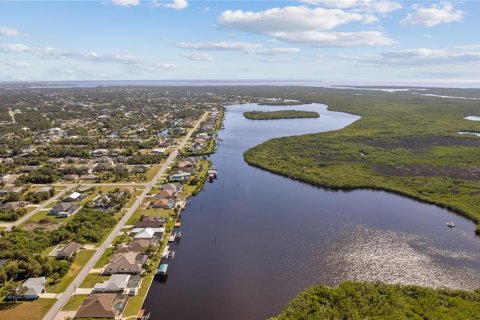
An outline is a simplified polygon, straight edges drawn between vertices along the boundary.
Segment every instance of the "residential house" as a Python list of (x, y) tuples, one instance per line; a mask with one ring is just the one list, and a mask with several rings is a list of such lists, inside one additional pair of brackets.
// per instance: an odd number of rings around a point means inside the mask
[(104, 156), (109, 154), (109, 151), (106, 149), (98, 149), (91, 151), (91, 155), (97, 157)]
[(67, 244), (66, 244), (56, 253), (55, 257), (58, 259), (69, 259), (73, 257), (80, 247), (81, 246), (79, 243), (75, 242), (71, 242)]
[(65, 202), (69, 202), (78, 201), (84, 198), (84, 195), (78, 192), (74, 192), (62, 200)]
[(53, 188), (54, 187), (46, 186), (44, 187), (43, 187), (37, 190), (36, 193), (42, 193), (51, 192), (51, 191)]
[(96, 284), (94, 287), (94, 292), (102, 293), (115, 292), (123, 293), (127, 291), (127, 288), (129, 280), (131, 276), (128, 274), (112, 274), (109, 279), (101, 283)]
[(160, 191), (156, 193), (153, 197), (153, 201), (157, 201), (163, 199), (169, 199), (175, 196), (175, 191), (171, 190), (160, 190)]
[(162, 155), (165, 153), (166, 149), (164, 148), (154, 148), (156, 149), (152, 149), (151, 151), (153, 154)]
[(175, 200), (173, 199), (160, 199), (153, 202), (152, 202), (151, 206), (152, 208), (161, 209), (172, 209), (175, 205)]
[(26, 202), (22, 201), (17, 201), (13, 202), (8, 202), (0, 206), (0, 210), (17, 210), (26, 206)]
[(137, 259), (138, 253), (132, 252), (125, 253), (121, 253), (114, 257), (110, 264), (108, 264), (103, 273), (106, 275), (117, 274), (140, 274), (142, 270), (142, 265)]
[(49, 215), (52, 215), (58, 217), (67, 217), (76, 213), (80, 208), (80, 206), (76, 204), (69, 202), (61, 202), (57, 204), (50, 210)]
[(161, 189), (164, 190), (172, 190), (176, 193), (175, 196), (177, 196), (179, 192), (183, 191), (183, 185), (179, 183), (168, 183), (170, 184), (165, 184), (161, 186)]
[(191, 173), (181, 172), (179, 172), (174, 174), (169, 177), (169, 180), (172, 181), (182, 182), (189, 179), (191, 175)]
[(155, 217), (145, 216), (141, 219), (143, 220), (138, 221), (134, 224), (134, 228), (160, 228), (165, 226), (166, 220), (164, 217)]
[(116, 294), (92, 294), (85, 300), (78, 310), (74, 318), (76, 319), (81, 318), (114, 318), (119, 315), (119, 311), (114, 308), (114, 302), (116, 299)]
[(45, 277), (40, 277), (36, 278), (30, 278), (25, 281), (22, 286), (25, 288), (25, 292), (20, 293), (16, 296), (11, 296), (13, 295), (6, 296), (7, 300), (15, 300), (13, 299), (22, 300), (35, 300), (39, 298), (41, 294), (45, 291), (45, 287), (46, 279)]
[(151, 239), (155, 238), (158, 239), (162, 239), (165, 229), (163, 228), (133, 228), (131, 232), (135, 234), (134, 239)]
[(153, 238), (151, 239), (145, 239), (139, 238), (141, 239), (135, 239), (130, 242), (127, 246), (122, 247), (116, 251), (119, 253), (123, 253), (130, 252), (142, 253), (146, 252), (149, 247), (158, 245), (158, 240)]

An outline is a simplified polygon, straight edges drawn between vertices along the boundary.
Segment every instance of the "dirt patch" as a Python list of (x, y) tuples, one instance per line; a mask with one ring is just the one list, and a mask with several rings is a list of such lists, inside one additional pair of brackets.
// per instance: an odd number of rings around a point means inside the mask
[(65, 222), (61, 222), (59, 223), (51, 221), (51, 222), (44, 223), (36, 222), (29, 222), (25, 224), (22, 228), (28, 231), (38, 230), (49, 231), (57, 230), (61, 226), (66, 224)]
[(429, 148), (435, 146), (457, 146), (476, 147), (480, 147), (480, 139), (475, 138), (463, 137), (441, 136), (419, 136), (415, 137), (409, 137), (397, 140), (388, 141), (382, 140), (377, 140), (371, 139), (360, 141), (370, 146), (388, 149), (402, 148), (413, 149), (422, 149)]
[(437, 176), (442, 176), (451, 178), (455, 179), (472, 180), (480, 180), (480, 167), (462, 168), (455, 167), (451, 167), (437, 168), (425, 165), (403, 165), (395, 167), (380, 165), (374, 165), (373, 168), (377, 174), (384, 175), (407, 177), (410, 176), (428, 176), (432, 177)]

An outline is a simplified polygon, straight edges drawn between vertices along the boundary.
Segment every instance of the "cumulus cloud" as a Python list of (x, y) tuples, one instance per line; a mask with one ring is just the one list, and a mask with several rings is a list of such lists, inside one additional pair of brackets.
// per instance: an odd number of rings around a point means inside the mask
[(327, 31), (342, 25), (354, 22), (369, 23), (377, 22), (377, 18), (369, 13), (363, 14), (356, 12), (350, 12), (338, 9), (311, 8), (304, 6), (290, 6), (281, 8), (272, 8), (264, 11), (256, 12), (237, 10), (236, 11), (228, 10), (222, 13), (218, 18), (219, 24), (224, 27), (252, 33), (271, 36), (278, 40), (286, 42), (302, 44), (312, 46), (340, 47), (361, 46), (388, 45), (396, 43), (382, 32), (378, 31), (344, 32), (337, 32)]
[(219, 42), (181, 42), (177, 43), (177, 46), (184, 49), (200, 50), (211, 51), (240, 51), (247, 54), (272, 55), (282, 55), (296, 53), (300, 51), (298, 48), (265, 48), (262, 44), (258, 43), (241, 42), (231, 41), (221, 41)]
[(429, 7), (423, 6), (417, 4), (413, 5), (413, 11), (406, 16), (401, 22), (404, 25), (413, 25), (420, 24), (429, 27), (444, 23), (456, 22), (462, 20), (465, 12), (461, 10), (456, 10), (453, 5), (449, 2), (442, 2), (444, 3), (434, 4)]
[(170, 2), (165, 4), (164, 3), (164, 7), (176, 10), (181, 10), (187, 8), (188, 6), (189, 5), (187, 0), (174, 0)]
[(402, 8), (401, 4), (395, 1), (383, 0), (300, 0), (300, 2), (311, 5), (319, 5), (324, 6), (329, 8), (348, 9), (359, 11), (373, 12), (383, 14), (391, 12), (398, 10)]
[(21, 36), (22, 34), (21, 32), (16, 29), (11, 28), (7, 27), (0, 27), (0, 36), (4, 37), (8, 37)]
[(197, 61), (213, 61), (214, 59), (212, 56), (207, 53), (203, 52), (199, 52), (201, 53), (182, 53), (182, 56), (188, 59), (188, 60)]
[(409, 49), (386, 52), (380, 54), (356, 56), (342, 56), (342, 58), (370, 64), (395, 65), (401, 66), (420, 65), (442, 65), (449, 64), (480, 63), (480, 46), (469, 46), (467, 47), (458, 47), (446, 49), (429, 49), (425, 48)]
[(361, 21), (365, 18), (362, 14), (343, 11), (336, 9), (310, 8), (303, 6), (291, 6), (280, 8), (273, 8), (263, 11), (257, 12), (238, 10), (228, 10), (219, 15), (218, 22), (225, 27), (254, 33), (263, 34), (269, 34), (288, 30), (292, 32), (296, 31), (311, 30), (329, 30), (341, 25), (356, 21)]
[(131, 6), (135, 6), (140, 5), (140, 0), (111, 0), (111, 3), (117, 6), (127, 7)]

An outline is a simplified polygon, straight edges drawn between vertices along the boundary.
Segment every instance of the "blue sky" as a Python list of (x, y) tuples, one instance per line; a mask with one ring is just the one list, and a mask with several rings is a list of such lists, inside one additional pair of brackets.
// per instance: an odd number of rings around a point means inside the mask
[(21, 80), (184, 79), (318, 79), (416, 81), (480, 81), (480, 2), (472, 1), (317, 0), (280, 1), (177, 1), (105, 0), (101, 1), (0, 1), (0, 81)]

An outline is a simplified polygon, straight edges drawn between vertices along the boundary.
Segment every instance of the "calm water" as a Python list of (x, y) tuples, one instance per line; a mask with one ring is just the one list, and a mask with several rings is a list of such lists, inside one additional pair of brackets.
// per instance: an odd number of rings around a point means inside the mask
[[(226, 115), (225, 128), (219, 135), (223, 139), (216, 154), (211, 157), (215, 166), (219, 168), (219, 179), (212, 184), (207, 184), (205, 190), (192, 200), (182, 218), (182, 241), (172, 247), (176, 252), (175, 259), (169, 261), (169, 277), (166, 283), (153, 282), (144, 306), (152, 315), (152, 319), (189, 319), (230, 320), (263, 319), (276, 314), (301, 290), (316, 283), (332, 285), (347, 279), (373, 281), (377, 280), (395, 283), (411, 283), (430, 286), (445, 286), (468, 289), (480, 287), (480, 239), (474, 236), (474, 224), (463, 218), (437, 207), (383, 192), (370, 191), (332, 192), (295, 181), (251, 167), (244, 163), (242, 155), (245, 150), (270, 138), (275, 137), (340, 129), (359, 118), (352, 115), (326, 111), (326, 106), (315, 104), (306, 106), (284, 107), (261, 107), (253, 105), (230, 106)], [(263, 109), (288, 109), (317, 110), (322, 116), (317, 119), (300, 119), (265, 121), (244, 120), (243, 111)], [(457, 227), (451, 230), (444, 225), (448, 221), (453, 221)]]

